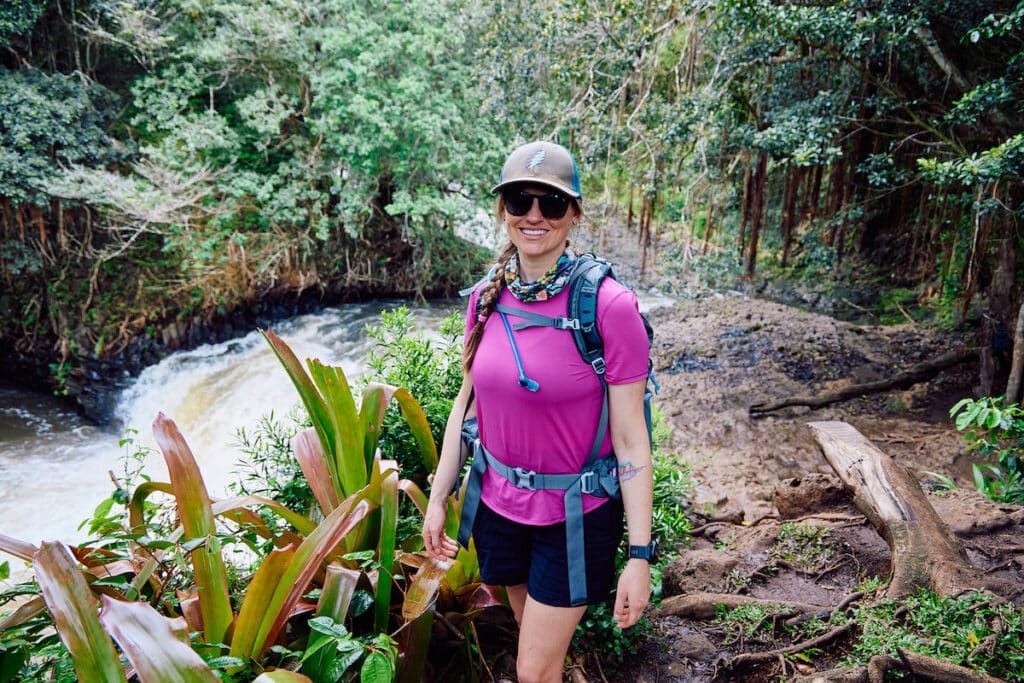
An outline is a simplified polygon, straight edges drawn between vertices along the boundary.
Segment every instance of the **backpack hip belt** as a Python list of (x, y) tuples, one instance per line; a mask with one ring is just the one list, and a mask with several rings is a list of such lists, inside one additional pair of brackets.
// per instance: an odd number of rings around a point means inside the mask
[(617, 462), (613, 454), (597, 459), (577, 473), (547, 474), (505, 464), (488, 451), (477, 438), (473, 442), (472, 463), (464, 496), (458, 536), (458, 543), (467, 548), (480, 501), (484, 474), (488, 468), (497, 473), (516, 487), (529, 490), (564, 490), (564, 505), (566, 524), (566, 543), (571, 606), (587, 604), (586, 571), (584, 551), (583, 493), (602, 498), (618, 499), (621, 495), (617, 473)]

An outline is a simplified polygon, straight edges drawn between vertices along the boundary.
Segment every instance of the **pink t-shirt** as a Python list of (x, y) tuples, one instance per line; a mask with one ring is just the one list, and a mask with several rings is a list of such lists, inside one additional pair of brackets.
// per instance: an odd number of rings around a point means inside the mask
[[(582, 360), (570, 331), (536, 326), (513, 332), (526, 375), (541, 385), (536, 393), (519, 386), (517, 366), (500, 315), (495, 310), (487, 321), (471, 372), (476, 397), (478, 421), (482, 442), (489, 452), (507, 465), (552, 474), (579, 472), (592, 446), (600, 416), (602, 399), (601, 383), (591, 366)], [(598, 297), (597, 322), (605, 347), (606, 377), (609, 384), (625, 384), (644, 379), (648, 371), (648, 341), (634, 293), (617, 281), (607, 277), (602, 283)], [(483, 480), (482, 499), (489, 507), (509, 519), (532, 525), (548, 525), (565, 520), (564, 491), (519, 489), (489, 468)], [(553, 317), (567, 315), (568, 288), (546, 301), (521, 303), (507, 289), (503, 291), (499, 303)], [(470, 297), (467, 318), (467, 335), (475, 320), (477, 293)], [(584, 495), (584, 512), (596, 508), (608, 499)], [(600, 453), (605, 456), (611, 452), (610, 426)], [(508, 313), (509, 323), (513, 326), (524, 319)]]

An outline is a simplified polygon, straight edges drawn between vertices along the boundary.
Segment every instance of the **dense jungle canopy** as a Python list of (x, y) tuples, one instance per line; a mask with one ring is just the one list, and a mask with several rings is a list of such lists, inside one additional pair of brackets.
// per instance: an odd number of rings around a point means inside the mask
[(121, 353), (129, 340), (237, 312), (269, 299), (337, 301), (378, 294), (442, 295), (474, 279), (487, 255), (455, 236), (454, 227), (489, 220), (487, 191), (506, 152), (527, 138), (555, 138), (579, 154), (588, 208), (619, 207), (650, 251), (756, 276), (797, 276), (824, 282), (854, 276), (910, 290), (963, 319), (977, 320), (985, 349), (1007, 344), (1016, 323), (1024, 248), (1020, 223), (1024, 148), (1024, 2), (1002, 0), (574, 0), (552, 2), (436, 0), (7, 0), (0, 9), (0, 350), (9, 358), (32, 359), (59, 388), (91, 362)]

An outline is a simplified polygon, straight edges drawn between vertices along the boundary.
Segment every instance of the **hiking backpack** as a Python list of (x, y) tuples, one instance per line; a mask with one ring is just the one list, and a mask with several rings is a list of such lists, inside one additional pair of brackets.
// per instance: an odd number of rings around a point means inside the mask
[[(570, 331), (582, 359), (593, 368), (601, 383), (603, 395), (601, 413), (593, 444), (581, 471), (575, 474), (546, 474), (504, 464), (484, 448), (479, 438), (476, 418), (464, 419), (462, 433), (464, 450), (472, 459), (458, 533), (458, 543), (467, 548), (480, 498), (483, 476), (489, 466), (517, 488), (565, 490), (566, 532), (571, 605), (586, 604), (586, 579), (584, 551), (582, 494), (614, 498), (620, 497), (615, 454), (597, 458), (608, 428), (608, 385), (605, 375), (604, 346), (597, 324), (597, 299), (600, 285), (607, 276), (617, 280), (610, 263), (591, 254), (580, 254), (567, 283), (569, 298), (566, 316), (552, 317), (500, 304), (494, 310), (500, 315), (518, 367), (520, 385), (531, 391), (538, 391), (538, 384), (526, 376), (512, 331), (540, 325)], [(644, 416), (649, 438), (652, 442), (651, 415), (651, 385), (658, 389), (652, 370), (653, 364), (648, 358), (648, 381), (644, 396)], [(640, 314), (651, 346), (653, 339), (653, 329), (646, 317)], [(460, 294), (466, 295), (476, 290), (493, 276), (493, 272), (485, 278)], [(506, 317), (509, 313), (525, 319), (511, 326)], [(480, 303), (478, 298), (476, 312), (479, 316)]]

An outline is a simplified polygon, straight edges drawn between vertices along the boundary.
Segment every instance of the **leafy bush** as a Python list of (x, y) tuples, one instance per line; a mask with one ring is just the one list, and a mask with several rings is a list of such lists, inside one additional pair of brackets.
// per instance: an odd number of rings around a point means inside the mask
[[(404, 387), (415, 397), (424, 410), (436, 444), (442, 444), (448, 415), (462, 381), (461, 354), (464, 319), (457, 311), (442, 320), (439, 330), (440, 339), (433, 339), (419, 332), (414, 315), (403, 305), (391, 311), (382, 311), (379, 325), (366, 327), (367, 333), (376, 344), (368, 354), (366, 376), (391, 385)], [(404, 477), (424, 483), (427, 473), (406, 421), (402, 419), (397, 406), (391, 406), (385, 415), (380, 440), (380, 446), (383, 457), (397, 461)]]
[(950, 415), (954, 416), (957, 429), (962, 432), (970, 450), (977, 451), (984, 459), (995, 459), (995, 464), (973, 464), (975, 483), (979, 491), (994, 501), (1018, 504), (1024, 503), (1024, 475), (1020, 460), (1024, 450), (1024, 410), (1018, 403), (1003, 407), (1003, 397), (983, 397), (977, 400), (967, 398), (960, 401), (951, 408)]

